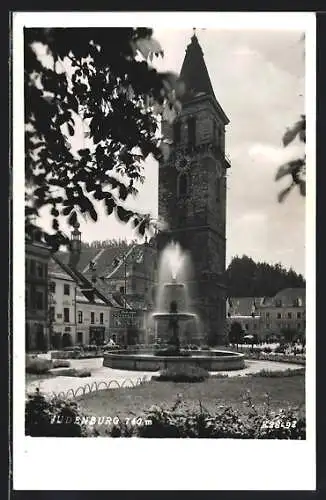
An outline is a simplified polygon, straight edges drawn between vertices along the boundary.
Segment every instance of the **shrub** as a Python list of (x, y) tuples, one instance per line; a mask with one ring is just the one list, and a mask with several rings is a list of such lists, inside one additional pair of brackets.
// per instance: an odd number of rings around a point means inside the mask
[(201, 382), (205, 380), (209, 377), (209, 372), (205, 369), (199, 366), (194, 365), (182, 364), (176, 364), (175, 365), (166, 369), (162, 370), (155, 380), (161, 381), (184, 382)]
[(284, 345), (280, 345), (278, 346), (274, 349), (275, 354), (276, 353), (282, 353), (284, 354), (286, 350), (286, 346)]
[[(180, 438), (230, 438), (253, 439), (306, 439), (306, 422), (305, 417), (301, 416), (296, 409), (281, 409), (277, 412), (270, 412), (270, 398), (263, 409), (256, 408), (248, 393), (244, 399), (244, 404), (249, 410), (239, 411), (227, 406), (220, 406), (213, 412), (207, 411), (200, 403), (197, 408), (189, 407), (179, 398), (173, 406), (168, 409), (158, 406), (154, 406), (148, 409), (141, 417), (143, 424), (139, 425), (126, 424), (122, 421), (105, 432), (112, 437)], [(46, 398), (38, 392), (27, 397), (25, 409), (25, 431), (26, 435), (38, 437), (86, 437), (97, 436), (98, 432), (92, 425), (86, 426), (84, 417), (76, 402), (59, 397)], [(145, 423), (150, 421), (150, 425)]]
[(199, 349), (204, 350), (210, 350), (210, 347), (207, 345), (203, 345), (199, 347), (201, 348)]
[(91, 372), (87, 369), (81, 368), (82, 369), (71, 368), (67, 368), (69, 369), (65, 369), (59, 374), (64, 376), (71, 377), (87, 377), (91, 376)]
[(29, 436), (38, 437), (81, 437), (90, 435), (91, 431), (88, 430), (86, 426), (82, 424), (82, 415), (75, 401), (58, 398), (52, 398), (48, 399), (37, 391), (36, 393), (27, 396), (25, 407), (25, 434)]
[(265, 348), (264, 346), (263, 352), (267, 353), (271, 353), (272, 352), (272, 348), (268, 346), (266, 346)]
[(65, 368), (70, 367), (71, 364), (70, 361), (61, 359), (54, 359), (52, 362), (52, 367), (55, 368)]
[(25, 369), (27, 373), (36, 374), (40, 374), (47, 373), (52, 367), (52, 361), (50, 360), (37, 357), (26, 356), (25, 363)]
[(230, 407), (219, 407), (216, 412), (210, 413), (200, 404), (198, 408), (190, 408), (184, 405), (167, 409), (155, 405), (147, 411), (142, 418), (143, 422), (151, 420), (151, 425), (129, 426), (123, 425), (110, 429), (108, 434), (112, 436), (127, 437), (131, 435), (148, 438), (209, 438), (274, 439), (306, 439), (306, 423), (305, 418), (299, 416), (295, 410), (281, 410), (274, 414), (258, 411), (253, 405), (252, 412), (240, 412)]

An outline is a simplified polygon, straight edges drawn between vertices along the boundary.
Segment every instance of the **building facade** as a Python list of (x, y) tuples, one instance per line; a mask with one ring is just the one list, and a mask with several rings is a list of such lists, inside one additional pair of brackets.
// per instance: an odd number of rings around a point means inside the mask
[(173, 140), (172, 150), (168, 159), (159, 164), (159, 217), (165, 221), (169, 229), (158, 235), (158, 250), (162, 251), (169, 241), (178, 241), (182, 248), (190, 253), (194, 271), (187, 284), (189, 289), (192, 308), (200, 317), (205, 342), (212, 345), (225, 344), (226, 290), (224, 282), (226, 242), (226, 171), (231, 166), (225, 154), (225, 128), (229, 121), (215, 96), (197, 37), (194, 34), (187, 48), (180, 75), (186, 87), (181, 114), (172, 125), (163, 122), (164, 134)]
[(245, 297), (229, 298), (227, 305), (228, 329), (233, 322), (239, 322), (246, 334), (257, 334), (259, 338), (263, 340), (269, 337), (276, 337), (287, 336), (287, 333), (292, 333), (293, 337), (305, 338), (306, 323), (305, 292), (305, 288), (290, 288), (279, 291), (274, 297)]
[(49, 323), (51, 344), (54, 348), (58, 348), (70, 345), (74, 345), (76, 342), (76, 299), (77, 285), (70, 275), (69, 275), (62, 270), (61, 272), (49, 272), (49, 309), (50, 325)]
[(260, 314), (262, 319), (261, 324), (262, 336), (270, 335), (274, 333), (279, 334), (283, 332), (290, 331), (296, 332), (300, 337), (305, 337), (306, 325), (306, 312), (305, 289), (297, 288), (291, 288), (280, 291), (272, 298), (266, 299), (260, 308)]
[(49, 248), (44, 244), (40, 242), (25, 241), (25, 348), (26, 352), (33, 350), (46, 350), (49, 344), (48, 313), (48, 263), (50, 255)]
[(76, 335), (75, 344), (103, 344), (109, 340), (110, 308), (105, 302), (98, 298), (96, 298), (91, 302), (78, 291), (76, 302)]

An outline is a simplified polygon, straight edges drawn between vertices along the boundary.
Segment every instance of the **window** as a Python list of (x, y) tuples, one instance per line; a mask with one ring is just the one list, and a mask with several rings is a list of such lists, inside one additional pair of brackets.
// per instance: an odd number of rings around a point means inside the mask
[(221, 150), (222, 152), (224, 148), (223, 147), (223, 129), (221, 128), (220, 127), (218, 131), (219, 139), (219, 146)]
[(123, 286), (121, 286), (119, 290), (121, 294), (124, 294), (125, 292), (125, 290)]
[(276, 300), (276, 305), (275, 303), (276, 307), (282, 307), (282, 301), (280, 300)]
[(180, 197), (186, 196), (188, 191), (188, 177), (186, 173), (183, 173), (179, 175), (178, 182), (178, 193)]
[(51, 293), (55, 293), (56, 289), (56, 283), (54, 282), (50, 282), (50, 286), (49, 288)]
[(31, 260), (30, 263), (30, 273), (31, 275), (35, 275), (36, 262), (33, 260)]
[(217, 128), (217, 124), (215, 120), (213, 122), (213, 139), (215, 142), (218, 138)]
[(91, 324), (94, 324), (95, 322), (95, 313), (93, 312), (91, 312)]
[(269, 318), (270, 318), (270, 313), (268, 312), (266, 312), (266, 319)]
[(254, 323), (253, 328), (256, 329), (257, 329), (257, 325), (258, 324)]
[(287, 315), (289, 319), (292, 319), (292, 313), (290, 312), (288, 312), (288, 315)]
[(277, 319), (281, 319), (282, 316), (281, 313), (277, 313)]
[(27, 309), (29, 306), (29, 295), (28, 290), (29, 289), (25, 288), (25, 308)]
[(83, 323), (83, 313), (82, 311), (78, 311), (78, 322), (79, 324)]
[(301, 323), (297, 323), (297, 328), (300, 329), (301, 329)]
[(178, 122), (174, 122), (173, 129), (173, 133), (174, 141), (176, 144), (181, 142), (181, 123), (179, 120)]
[(70, 322), (69, 315), (69, 308), (64, 308), (64, 321), (65, 323), (69, 323)]
[(52, 305), (49, 309), (49, 315), (50, 321), (54, 321), (55, 319), (55, 307), (53, 306)]
[(44, 308), (44, 296), (43, 292), (39, 291), (36, 291), (35, 294), (35, 305), (37, 310), (43, 310)]
[(64, 295), (70, 295), (70, 285), (68, 284), (64, 284)]
[(100, 314), (100, 324), (103, 324), (104, 320), (104, 315), (102, 311)]
[(196, 118), (194, 117), (190, 117), (187, 122), (188, 128), (188, 144), (191, 145), (195, 146), (196, 144)]
[(77, 343), (79, 344), (83, 344), (83, 332), (77, 332)]
[(249, 329), (249, 325), (247, 324), (245, 324), (245, 329), (248, 330)]
[(268, 329), (270, 329), (270, 325), (268, 322), (266, 325), (267, 330)]
[(297, 312), (297, 319), (301, 319), (301, 312)]
[(218, 201), (220, 198), (221, 184), (221, 180), (219, 176), (218, 175), (215, 182), (216, 198)]
[(42, 263), (37, 263), (37, 268), (36, 266), (37, 272), (37, 276), (42, 278), (44, 275), (44, 267)]

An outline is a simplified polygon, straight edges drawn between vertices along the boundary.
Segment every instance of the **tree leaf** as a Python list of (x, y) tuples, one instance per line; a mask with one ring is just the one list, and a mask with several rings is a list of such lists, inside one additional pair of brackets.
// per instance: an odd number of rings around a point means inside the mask
[(291, 127), (288, 128), (284, 135), (282, 140), (283, 142), (284, 147), (285, 147), (293, 141), (298, 134), (302, 131), (305, 126), (305, 121), (303, 118), (298, 121)]
[(301, 179), (299, 183), (298, 183), (300, 194), (305, 197), (306, 195), (306, 181), (302, 180)]
[(59, 228), (59, 223), (57, 219), (55, 217), (52, 221), (52, 226), (53, 230), (56, 230), (56, 232)]
[(280, 166), (276, 174), (275, 179), (276, 181), (280, 179), (286, 175), (291, 174), (296, 171), (299, 171), (301, 167), (306, 163), (303, 159), (298, 159), (289, 162)]
[(70, 136), (73, 136), (74, 134), (74, 128), (71, 123), (67, 122), (69, 123), (67, 123), (68, 129)]
[(281, 191), (278, 195), (278, 200), (280, 203), (284, 201), (284, 200), (288, 195), (292, 189), (293, 187), (292, 183), (290, 186)]

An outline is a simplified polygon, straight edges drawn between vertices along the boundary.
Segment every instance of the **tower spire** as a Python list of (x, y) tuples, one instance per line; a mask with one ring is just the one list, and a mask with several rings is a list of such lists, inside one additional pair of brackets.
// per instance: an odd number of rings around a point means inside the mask
[(185, 83), (186, 89), (186, 99), (197, 94), (207, 94), (215, 98), (214, 92), (211, 83), (201, 47), (198, 40), (196, 32), (196, 28), (193, 28), (193, 33), (190, 44), (188, 44), (180, 75), (181, 79)]

